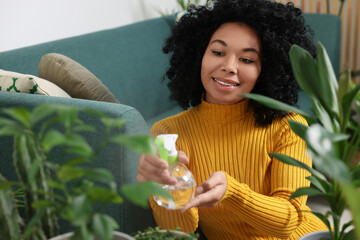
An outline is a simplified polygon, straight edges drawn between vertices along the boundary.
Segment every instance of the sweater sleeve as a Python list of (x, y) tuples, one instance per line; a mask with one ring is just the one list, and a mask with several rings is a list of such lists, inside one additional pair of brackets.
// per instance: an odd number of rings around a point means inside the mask
[[(275, 237), (284, 238), (290, 237), (291, 235), (301, 223), (304, 217), (304, 213), (300, 211), (304, 208), (307, 197), (303, 196), (289, 201), (290, 195), (297, 189), (301, 187), (307, 187), (310, 183), (306, 178), (310, 174), (305, 170), (285, 164), (276, 159), (272, 159), (271, 170), (271, 192), (267, 195), (260, 194), (250, 189), (248, 185), (239, 182), (227, 173), (228, 188), (223, 198), (220, 203), (227, 207), (241, 218), (259, 231)], [(273, 134), (273, 152), (285, 154), (311, 166), (311, 160), (306, 154), (306, 143), (294, 133), (290, 128), (286, 118), (282, 120), (282, 127)], [(295, 115), (291, 117), (297, 121), (306, 124), (304, 120), (300, 117)]]
[[(194, 208), (190, 209), (184, 213), (182, 213), (178, 210), (168, 210), (165, 208), (158, 205), (155, 201), (151, 195), (149, 201), (151, 207), (153, 211), (154, 218), (158, 226), (162, 229), (175, 229), (180, 226), (181, 231), (186, 232), (193, 232), (197, 229), (199, 220), (198, 209)], [(154, 138), (160, 134), (169, 134), (176, 133), (171, 131), (170, 127), (161, 121), (156, 123), (155, 123), (151, 130), (151, 133)]]

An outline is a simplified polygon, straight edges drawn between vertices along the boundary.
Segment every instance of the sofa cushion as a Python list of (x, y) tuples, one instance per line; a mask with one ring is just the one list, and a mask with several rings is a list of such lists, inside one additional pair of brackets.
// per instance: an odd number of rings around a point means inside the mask
[(76, 98), (86, 99), (109, 102), (120, 103), (119, 102), (105, 85), (93, 74), (87, 69), (83, 66), (74, 60), (61, 54), (55, 53), (50, 53), (43, 56), (40, 61), (38, 67), (38, 73), (40, 77), (45, 78), (63, 88), (71, 97)]
[(2, 91), (15, 92), (35, 94), (45, 95), (52, 96), (61, 97), (65, 97), (70, 98), (70, 95), (68, 94), (62, 89), (53, 83), (44, 79), (31, 75), (14, 72), (2, 70), (0, 68), (0, 90)]

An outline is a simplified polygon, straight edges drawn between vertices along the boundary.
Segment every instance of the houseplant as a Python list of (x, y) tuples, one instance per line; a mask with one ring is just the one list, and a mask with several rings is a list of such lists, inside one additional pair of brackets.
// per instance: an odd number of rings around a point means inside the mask
[[(73, 239), (92, 239), (96, 236), (104, 240), (111, 239), (114, 231), (118, 226), (113, 218), (103, 213), (102, 209), (110, 204), (121, 204), (123, 200), (116, 185), (114, 178), (109, 170), (96, 167), (97, 155), (110, 141), (127, 146), (137, 151), (147, 153), (157, 153), (150, 136), (130, 136), (122, 134), (114, 134), (114, 129), (120, 129), (126, 122), (122, 119), (112, 119), (101, 113), (89, 110), (80, 110), (74, 107), (69, 106), (42, 104), (30, 111), (21, 107), (1, 110), (0, 125), (0, 136), (14, 136), (14, 164), (18, 177), (17, 181), (8, 181), (0, 175), (0, 202), (3, 207), (0, 210), (0, 236), (5, 239), (47, 239), (58, 234), (59, 230), (57, 217), (71, 224), (73, 228)], [(135, 199), (134, 203), (142, 206), (147, 204), (148, 198), (151, 193), (169, 196), (162, 188), (150, 182), (132, 185), (122, 186), (122, 194), (129, 199)], [(104, 138), (100, 140), (98, 146), (92, 148), (81, 133), (100, 131), (84, 123), (79, 116), (81, 114), (89, 114), (96, 115), (103, 124)], [(53, 159), (53, 151), (61, 154), (55, 154), (61, 158)]]
[[(309, 127), (290, 120), (288, 121), (292, 130), (306, 142), (309, 154), (313, 160), (314, 169), (290, 157), (275, 153), (269, 154), (283, 162), (305, 169), (312, 174), (307, 179), (311, 182), (311, 186), (307, 188), (301, 188), (292, 194), (291, 199), (304, 195), (312, 196), (319, 195), (323, 196), (328, 202), (330, 209), (325, 215), (314, 212), (328, 227), (331, 239), (353, 239), (355, 234), (360, 240), (360, 164), (358, 163), (354, 166), (349, 166), (360, 145), (360, 125), (352, 117), (351, 103), (359, 98), (360, 85), (350, 87), (351, 79), (349, 69), (343, 72), (337, 82), (331, 63), (323, 46), (319, 42), (317, 61), (313, 59), (309, 53), (297, 45), (292, 46), (289, 54), (294, 75), (300, 87), (311, 98), (314, 117), (297, 108), (257, 94), (243, 94), (248, 98), (259, 102), (269, 107), (283, 111), (292, 111), (300, 114), (308, 121)], [(340, 227), (340, 219), (346, 206), (351, 210), (353, 220)], [(347, 231), (350, 224), (354, 224), (354, 229)], [(358, 101), (356, 111), (360, 112)], [(332, 217), (332, 224), (328, 219)]]

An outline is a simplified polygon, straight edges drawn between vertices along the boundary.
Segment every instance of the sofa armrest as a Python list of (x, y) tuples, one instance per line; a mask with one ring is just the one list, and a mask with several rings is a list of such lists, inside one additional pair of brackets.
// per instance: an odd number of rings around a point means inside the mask
[[(138, 111), (132, 107), (126, 105), (88, 100), (70, 98), (52, 97), (48, 96), (7, 92), (0, 92), (0, 108), (6, 108), (19, 106), (23, 106), (30, 109), (40, 104), (47, 103), (70, 105), (79, 107), (81, 109), (91, 109), (102, 112), (113, 118), (123, 118), (127, 120), (120, 132), (128, 135), (145, 134), (151, 135), (144, 119)], [(125, 147), (110, 143), (100, 153), (96, 162), (97, 167), (105, 168), (111, 171), (115, 178), (116, 183), (120, 186), (125, 183), (132, 183), (136, 182), (136, 177), (139, 154)], [(110, 207), (104, 211), (116, 220), (120, 227), (119, 231), (130, 233), (134, 233), (149, 226), (155, 225), (150, 208), (146, 210), (135, 206), (125, 200), (123, 204)], [(0, 173), (10, 180), (15, 180), (15, 170), (13, 170), (12, 154), (13, 150), (13, 140), (9, 137), (1, 137), (0, 152), (0, 157), (1, 161), (0, 168)], [(98, 117), (91, 114), (79, 115), (84, 122), (97, 128), (96, 136), (94, 138), (94, 133), (87, 133), (83, 135), (91, 146), (96, 146), (102, 138), (103, 128)], [(68, 226), (61, 224), (62, 232), (70, 230)]]

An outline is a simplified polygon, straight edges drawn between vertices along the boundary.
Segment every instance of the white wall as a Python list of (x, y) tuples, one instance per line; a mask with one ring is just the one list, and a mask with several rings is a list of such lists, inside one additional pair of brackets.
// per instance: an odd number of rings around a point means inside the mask
[(174, 9), (179, 10), (175, 0), (0, 0), (0, 52), (58, 39), (69, 37), (100, 30), (112, 28), (139, 21), (160, 16), (157, 10), (170, 12)]

